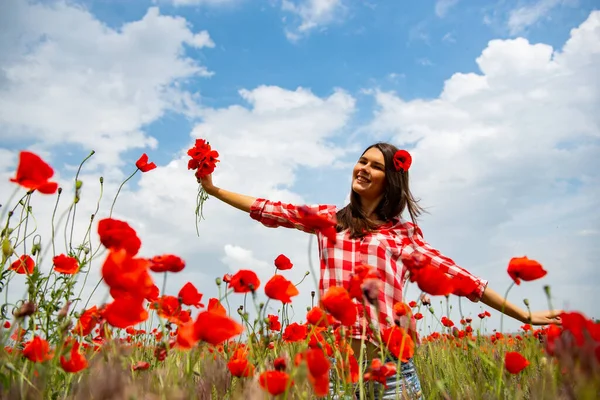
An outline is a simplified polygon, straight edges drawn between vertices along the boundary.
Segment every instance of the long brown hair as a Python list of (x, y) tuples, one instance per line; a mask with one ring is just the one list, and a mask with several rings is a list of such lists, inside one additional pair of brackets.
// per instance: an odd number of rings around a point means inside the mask
[[(424, 212), (410, 191), (409, 184), (409, 171), (396, 171), (394, 167), (393, 157), (398, 150), (395, 146), (387, 143), (379, 142), (368, 147), (362, 154), (363, 155), (370, 149), (374, 147), (381, 151), (384, 157), (385, 167), (385, 177), (384, 194), (380, 202), (374, 212), (381, 221), (391, 221), (393, 218), (398, 217), (407, 209), (412, 221), (416, 225), (416, 218)], [(373, 221), (369, 220), (362, 210), (360, 196), (352, 189), (349, 204), (337, 212), (338, 232), (349, 228), (351, 238), (363, 237), (367, 233), (376, 229), (376, 225)]]

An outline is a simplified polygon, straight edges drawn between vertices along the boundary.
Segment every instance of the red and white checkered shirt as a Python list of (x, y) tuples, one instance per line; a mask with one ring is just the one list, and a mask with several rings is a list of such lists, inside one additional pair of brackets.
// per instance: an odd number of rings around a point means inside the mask
[[(402, 263), (401, 254), (408, 256), (416, 252), (432, 265), (441, 269), (451, 276), (460, 275), (475, 282), (478, 289), (467, 298), (477, 303), (483, 294), (487, 281), (474, 276), (425, 242), (420, 229), (411, 223), (397, 218), (380, 227), (374, 232), (368, 234), (362, 238), (350, 238), (348, 230), (337, 232), (335, 244), (325, 236), (302, 223), (302, 219), (298, 211), (300, 206), (262, 199), (258, 199), (251, 205), (250, 216), (270, 228), (281, 227), (294, 228), (317, 235), (320, 264), (320, 276), (319, 291), (321, 296), (332, 286), (347, 287), (355, 266), (366, 264), (377, 268), (383, 281), (383, 289), (379, 296), (380, 318), (377, 318), (375, 308), (369, 305), (365, 307), (373, 324), (381, 330), (393, 324), (393, 304), (403, 301), (403, 289), (408, 276), (406, 266)], [(311, 211), (334, 218), (338, 210), (335, 205), (308, 205)], [(352, 337), (361, 338), (361, 325), (359, 320), (352, 330)], [(359, 304), (359, 315), (362, 315), (362, 306)]]

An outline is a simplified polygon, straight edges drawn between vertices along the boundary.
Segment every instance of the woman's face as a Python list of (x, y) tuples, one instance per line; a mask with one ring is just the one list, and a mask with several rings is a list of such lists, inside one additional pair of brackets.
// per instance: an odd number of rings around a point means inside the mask
[(374, 201), (383, 195), (385, 186), (385, 162), (383, 153), (379, 149), (372, 147), (365, 152), (359, 159), (354, 167), (353, 172), (352, 188), (362, 199)]

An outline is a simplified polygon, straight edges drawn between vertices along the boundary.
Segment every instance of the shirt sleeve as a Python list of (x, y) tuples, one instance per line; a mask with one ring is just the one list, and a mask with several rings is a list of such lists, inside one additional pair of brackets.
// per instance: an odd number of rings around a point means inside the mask
[[(251, 206), (250, 213), (251, 218), (260, 222), (265, 226), (272, 228), (282, 227), (293, 228), (309, 233), (315, 233), (313, 228), (304, 223), (300, 215), (299, 209), (301, 206), (258, 198)], [(326, 205), (321, 204), (317, 205), (303, 205), (309, 208), (313, 212), (331, 217), (335, 216), (337, 212), (337, 206), (333, 205)]]
[(474, 302), (478, 302), (481, 298), (485, 289), (488, 285), (488, 281), (475, 276), (463, 268), (459, 266), (451, 259), (445, 256), (438, 250), (434, 248), (424, 240), (422, 233), (419, 227), (414, 227), (408, 231), (412, 231), (411, 241), (405, 241), (403, 247), (403, 251), (407, 250), (411, 253), (415, 252), (422, 257), (433, 266), (438, 268), (450, 276), (458, 276), (471, 281), (475, 284), (475, 289), (467, 298)]

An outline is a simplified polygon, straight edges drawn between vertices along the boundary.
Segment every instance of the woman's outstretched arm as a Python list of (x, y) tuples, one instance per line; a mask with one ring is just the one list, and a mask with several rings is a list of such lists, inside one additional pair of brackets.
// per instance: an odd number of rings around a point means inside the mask
[(257, 199), (253, 197), (236, 193), (219, 188), (215, 186), (212, 181), (212, 176), (209, 175), (204, 178), (198, 180), (200, 182), (207, 194), (216, 198), (238, 209), (249, 213), (252, 205)]
[(532, 312), (530, 316), (527, 311), (509, 302), (498, 293), (488, 286), (484, 290), (481, 300), (483, 303), (498, 311), (502, 312), (506, 315), (516, 319), (524, 323), (529, 323), (533, 325), (545, 325), (560, 322), (556, 317), (562, 312), (559, 310), (553, 310)]

